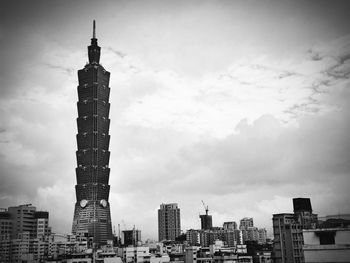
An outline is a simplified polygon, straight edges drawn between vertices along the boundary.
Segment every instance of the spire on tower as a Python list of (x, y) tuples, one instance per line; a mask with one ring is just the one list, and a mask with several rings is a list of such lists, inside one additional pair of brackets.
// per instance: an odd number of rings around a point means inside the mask
[(94, 19), (93, 21), (93, 37), (95, 40), (96, 36), (96, 23)]
[(100, 48), (98, 45), (96, 37), (96, 23), (94, 19), (93, 21), (93, 38), (91, 38), (91, 44), (88, 48), (89, 63), (97, 63), (98, 65), (100, 58)]

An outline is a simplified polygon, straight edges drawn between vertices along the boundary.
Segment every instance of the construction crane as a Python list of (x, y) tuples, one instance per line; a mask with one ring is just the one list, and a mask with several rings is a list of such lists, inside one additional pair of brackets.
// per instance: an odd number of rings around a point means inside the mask
[(207, 216), (208, 214), (209, 208), (208, 210), (208, 205), (205, 205), (204, 201), (202, 200), (201, 200)]

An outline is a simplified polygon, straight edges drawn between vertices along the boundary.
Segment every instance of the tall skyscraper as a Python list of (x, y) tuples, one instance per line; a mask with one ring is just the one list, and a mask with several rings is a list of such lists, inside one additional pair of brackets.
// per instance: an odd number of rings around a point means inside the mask
[(173, 240), (181, 234), (180, 210), (176, 203), (172, 203), (170, 204), (162, 204), (160, 205), (160, 209), (158, 211), (158, 227), (159, 241), (166, 240)]
[(112, 240), (112, 234), (109, 198), (110, 187), (108, 183), (110, 171), (109, 164), (109, 156), (110, 158), (109, 145), (110, 138), (109, 131), (109, 111), (110, 107), (109, 98), (110, 90), (109, 85), (110, 73), (99, 64), (100, 60), (100, 51), (95, 34), (95, 20), (93, 26), (93, 37), (91, 40), (91, 44), (88, 48), (88, 53), (89, 63), (82, 69), (78, 71), (79, 86), (78, 87), (78, 94), (79, 100), (77, 104), (78, 112), (77, 124), (78, 128), (77, 141), (77, 150), (76, 154), (77, 160), (76, 177), (77, 181), (76, 190), (76, 199), (72, 230), (74, 234), (93, 237), (93, 242), (98, 246), (105, 243), (108, 240)]

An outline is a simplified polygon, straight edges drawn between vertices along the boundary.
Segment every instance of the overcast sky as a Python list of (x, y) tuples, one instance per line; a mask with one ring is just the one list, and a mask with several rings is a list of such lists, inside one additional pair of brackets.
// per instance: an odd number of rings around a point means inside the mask
[(182, 229), (200, 228), (199, 213), (204, 213), (201, 199), (207, 204), (215, 226), (221, 226), (224, 221), (238, 221), (244, 217), (253, 217), (256, 226), (271, 229), (273, 213), (292, 212), (292, 197), (310, 197), (314, 212), (320, 215), (350, 213), (349, 191), (350, 183), (350, 10), (348, 1), (178, 1), (3, 1), (0, 11), (0, 89), (0, 208), (32, 202), (38, 209), (50, 211), (50, 222), (54, 232), (67, 233), (71, 231), (75, 199), (76, 135), (78, 69), (83, 68), (87, 60), (87, 50), (92, 34), (92, 20), (96, 18), (98, 42), (102, 49), (101, 63), (111, 74), (111, 119), (110, 200), (113, 225), (130, 228), (134, 225), (142, 231), (142, 238), (157, 238), (157, 210), (161, 203), (177, 202), (181, 210)]

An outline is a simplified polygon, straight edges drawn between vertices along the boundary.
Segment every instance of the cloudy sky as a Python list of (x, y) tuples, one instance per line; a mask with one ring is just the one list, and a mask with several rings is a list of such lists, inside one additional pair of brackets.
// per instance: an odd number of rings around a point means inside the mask
[(225, 221), (238, 221), (244, 217), (254, 217), (255, 225), (270, 230), (272, 213), (292, 212), (292, 197), (311, 197), (314, 212), (320, 215), (350, 213), (349, 191), (350, 181), (350, 22), (349, 3), (344, 1), (127, 1), (28, 1), (4, 1), (0, 10), (0, 55), (2, 59), (0, 75), (0, 208), (32, 202), (38, 209), (49, 210), (53, 232), (70, 233), (75, 200), (76, 135), (77, 70), (85, 66), (92, 30), (92, 19), (97, 20), (97, 37), (102, 50), (101, 63), (111, 74), (111, 119), (110, 200), (113, 225), (130, 228), (134, 225), (141, 230), (143, 239), (157, 237), (157, 210), (161, 203), (177, 202), (181, 210), (182, 229), (200, 228), (199, 213), (205, 213), (201, 200), (208, 204), (214, 225), (219, 226)]

